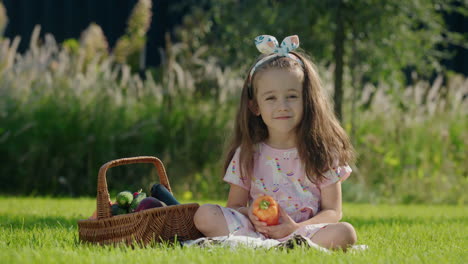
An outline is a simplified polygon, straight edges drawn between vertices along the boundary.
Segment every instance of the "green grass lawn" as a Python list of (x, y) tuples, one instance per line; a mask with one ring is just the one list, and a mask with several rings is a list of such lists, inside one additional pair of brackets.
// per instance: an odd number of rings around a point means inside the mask
[(344, 204), (344, 220), (354, 225), (358, 234), (358, 244), (365, 244), (370, 247), (366, 251), (322, 253), (312, 249), (300, 248), (288, 251), (240, 248), (235, 250), (220, 248), (205, 249), (158, 246), (150, 248), (112, 247), (105, 247), (81, 244), (78, 240), (76, 220), (89, 217), (94, 209), (95, 201), (89, 198), (78, 199), (18, 198), (0, 197), (0, 259), (2, 263), (130, 263), (134, 264), (151, 263), (298, 263), (468, 263), (468, 212), (464, 206), (397, 205)]

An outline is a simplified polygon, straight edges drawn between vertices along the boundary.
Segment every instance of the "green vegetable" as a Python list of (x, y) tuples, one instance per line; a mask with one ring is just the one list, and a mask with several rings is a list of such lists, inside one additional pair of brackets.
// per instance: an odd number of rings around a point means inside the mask
[(147, 193), (142, 192), (141, 194), (140, 192), (132, 202), (130, 206), (130, 210), (128, 211), (132, 212), (137, 208), (141, 201), (147, 197), (146, 194)]
[(117, 195), (116, 200), (117, 204), (122, 208), (128, 208), (131, 203), (132, 203), (133, 199), (133, 195), (131, 192), (127, 191), (122, 191), (124, 192), (121, 192)]
[(122, 208), (117, 204), (113, 204), (111, 207), (112, 214), (113, 216), (117, 215), (126, 214), (128, 213), (128, 210), (126, 208)]

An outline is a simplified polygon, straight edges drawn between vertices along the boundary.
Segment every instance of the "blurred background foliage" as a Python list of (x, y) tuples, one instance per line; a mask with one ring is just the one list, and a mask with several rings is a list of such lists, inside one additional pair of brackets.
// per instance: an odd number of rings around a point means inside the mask
[[(226, 199), (228, 187), (222, 180), (221, 163), (225, 144), (230, 134), (241, 88), (247, 69), (258, 54), (252, 39), (259, 34), (272, 34), (279, 39), (292, 34), (300, 35), (301, 46), (317, 63), (325, 87), (335, 102), (335, 108), (351, 138), (359, 156), (357, 163), (353, 164), (354, 174), (343, 186), (344, 200), (357, 202), (422, 203), (465, 203), (468, 174), (466, 143), (468, 139), (468, 80), (465, 75), (448, 70), (442, 62), (457, 56), (450, 47), (468, 48), (466, 32), (451, 32), (445, 23), (444, 14), (456, 13), (464, 17), (468, 14), (466, 1), (423, 0), (404, 2), (377, 0), (290, 1), (270, 0), (247, 1), (235, 0), (185, 0), (171, 6), (174, 12), (188, 10), (174, 31), (166, 33), (160, 66), (147, 68), (143, 63), (148, 31), (153, 17), (151, 0), (139, 0), (127, 20), (127, 29), (114, 45), (110, 45), (102, 28), (92, 22), (79, 39), (68, 39), (59, 44), (50, 33), (41, 37), (40, 25), (34, 29), (28, 48), (23, 54), (18, 51), (20, 37), (8, 38), (1, 35), (8, 22), (8, 13), (0, 2), (0, 174), (1, 183), (0, 193), (22, 195), (80, 196), (95, 194), (98, 168), (109, 160), (125, 157), (147, 155), (160, 157), (166, 166), (171, 184), (177, 196), (185, 198)], [(108, 177), (110, 191), (149, 189), (159, 178), (150, 165), (131, 165), (110, 169)]]

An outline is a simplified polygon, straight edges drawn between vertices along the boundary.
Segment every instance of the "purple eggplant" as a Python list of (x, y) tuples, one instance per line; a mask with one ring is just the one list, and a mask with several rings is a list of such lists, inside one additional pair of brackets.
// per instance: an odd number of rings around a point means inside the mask
[(138, 206), (135, 210), (134, 212), (138, 212), (144, 210), (153, 208), (162, 207), (166, 206), (166, 204), (159, 200), (153, 197), (148, 197), (141, 200), (141, 201)]

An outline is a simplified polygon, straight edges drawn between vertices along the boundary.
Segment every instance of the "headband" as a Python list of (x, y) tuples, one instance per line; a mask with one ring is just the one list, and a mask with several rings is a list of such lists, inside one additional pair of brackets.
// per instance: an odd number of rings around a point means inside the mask
[(266, 35), (260, 35), (255, 38), (255, 44), (258, 50), (262, 53), (268, 55), (260, 60), (254, 65), (249, 74), (250, 78), (252, 77), (256, 69), (265, 62), (271, 59), (278, 57), (288, 57), (298, 62), (302, 65), (304, 65), (302, 61), (298, 57), (293, 54), (289, 53), (299, 47), (299, 39), (297, 35), (287, 36), (281, 43), (281, 45), (278, 45), (278, 41), (274, 36)]

